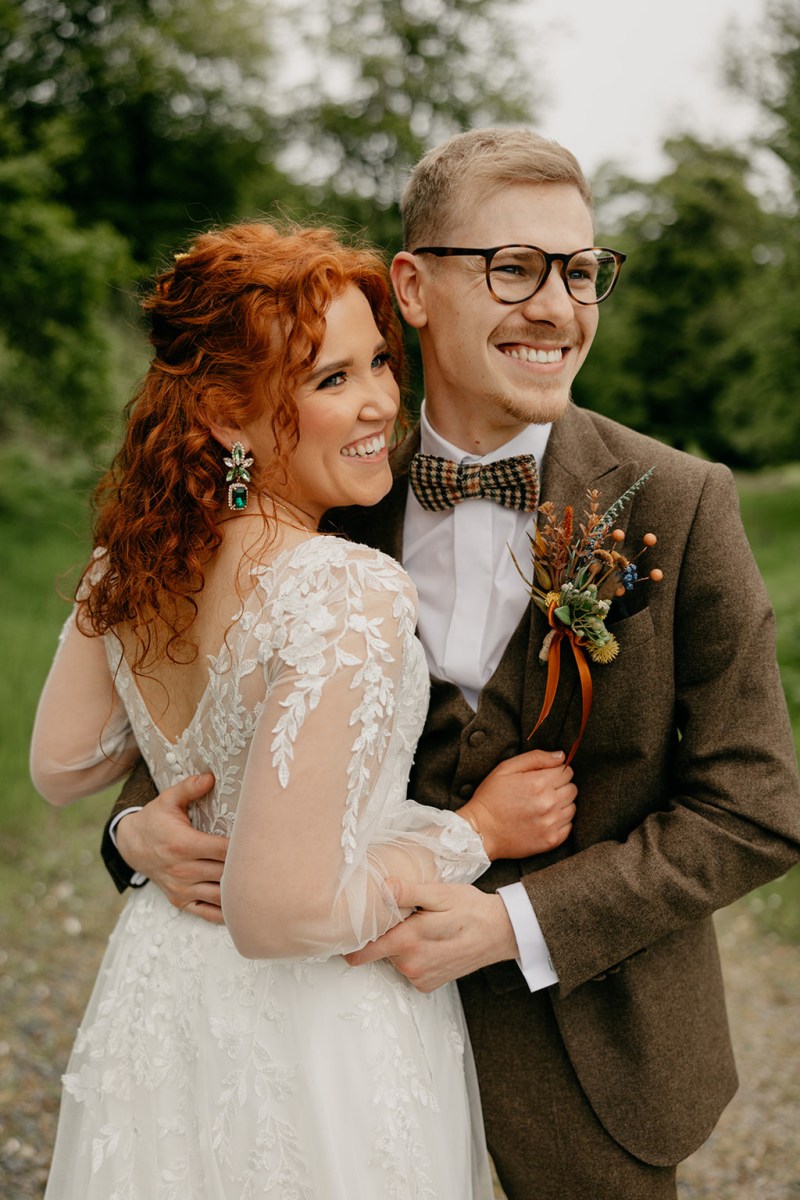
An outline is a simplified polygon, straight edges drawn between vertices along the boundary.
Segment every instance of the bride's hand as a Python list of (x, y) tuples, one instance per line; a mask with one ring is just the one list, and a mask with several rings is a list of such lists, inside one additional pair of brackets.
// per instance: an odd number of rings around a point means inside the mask
[(477, 788), (472, 798), (458, 811), (482, 837), (489, 860), (526, 857), (555, 849), (568, 837), (575, 814), (577, 789), (572, 780), (573, 770), (564, 763), (565, 756), (562, 751), (550, 752), (535, 750), (518, 755), (499, 764)]

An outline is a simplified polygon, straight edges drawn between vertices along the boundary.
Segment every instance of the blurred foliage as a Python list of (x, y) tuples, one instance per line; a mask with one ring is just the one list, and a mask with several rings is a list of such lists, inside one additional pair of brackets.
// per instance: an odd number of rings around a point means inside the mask
[(763, 130), (756, 143), (774, 153), (785, 165), (789, 173), (796, 201), (800, 203), (800, 5), (797, 0), (771, 0), (766, 4), (762, 38), (754, 44), (750, 37), (730, 46), (725, 63), (725, 72), (730, 85), (746, 94), (760, 106), (765, 118)]
[[(37, 698), (51, 661), (59, 628), (70, 610), (64, 599), (70, 596), (84, 562), (89, 541), (88, 496), (92, 480), (72, 461), (67, 461), (55, 445), (23, 445), (16, 439), (7, 439), (0, 447), (0, 525), (7, 564), (0, 577), (0, 598), (4, 615), (4, 668), (0, 676), (0, 711), (3, 716), (3, 735), (0, 739), (0, 769), (7, 773), (8, 799), (0, 802), (0, 823), (4, 840), (18, 834), (23, 838), (38, 826), (41, 804), (37, 804), (28, 773), (27, 758)], [(4, 862), (14, 861), (10, 844), (4, 844)]]
[[(750, 148), (705, 144), (688, 134), (665, 143), (671, 166), (663, 177), (647, 184), (607, 171), (595, 182), (603, 236), (630, 255), (617, 291), (601, 312), (601, 333), (575, 386), (575, 399), (675, 445), (740, 466), (775, 464), (800, 459), (800, 128), (800, 4), (795, 0), (770, 0), (760, 41), (731, 48), (726, 65), (728, 82), (758, 102), (764, 115), (763, 132)], [(776, 155), (787, 171), (789, 198), (780, 202), (753, 192), (749, 169), (752, 156), (758, 150)]]
[[(407, 169), (427, 148), (463, 128), (490, 123), (531, 122), (539, 102), (530, 61), (532, 17), (520, 0), (321, 0), (312, 8), (298, 0), (17, 0), (0, 0), (0, 248), (6, 269), (0, 282), (0, 433), (28, 427), (102, 446), (142, 358), (131, 289), (201, 228), (213, 223), (278, 211), (303, 221), (318, 213), (347, 232), (365, 233), (389, 254), (400, 246), (398, 199)], [(800, 303), (800, 6), (797, 0), (769, 0), (759, 41), (728, 51), (728, 81), (757, 100), (765, 116), (760, 150), (778, 156), (791, 176), (791, 199), (778, 206), (754, 190), (749, 170), (751, 147), (704, 144), (688, 133), (666, 143), (670, 166), (660, 179), (644, 182), (606, 170), (595, 182), (602, 240), (629, 253), (620, 285), (601, 315), (601, 334), (575, 385), (576, 400), (679, 446), (738, 465), (760, 466), (799, 457)], [(409, 337), (412, 378), (421, 391), (417, 339)]]
[(392, 252), (400, 248), (401, 234), (397, 204), (408, 169), (430, 148), (457, 132), (475, 126), (530, 121), (538, 100), (529, 63), (520, 46), (516, 5), (495, 0), (320, 0), (307, 24), (306, 47), (313, 66), (309, 81), (293, 92), (293, 170), (309, 184), (314, 202), (366, 228), (372, 239)]
[(800, 574), (796, 568), (800, 556), (800, 464), (791, 465), (755, 473), (737, 473), (736, 479), (743, 522), (760, 570), (765, 578), (776, 617), (777, 633), (777, 651), (788, 709), (793, 725), (796, 748), (800, 755)]
[(61, 427), (68, 436), (96, 442), (102, 436), (109, 397), (116, 390), (116, 329), (112, 316), (122, 317), (122, 302), (118, 290), (134, 272), (125, 239), (108, 223), (81, 226), (73, 209), (52, 199), (58, 168), (58, 152), (55, 141), (37, 151), (26, 148), (10, 114), (1, 112), (3, 157), (0, 161), (0, 257), (7, 267), (0, 275), (0, 429), (6, 432), (22, 415), (37, 428)]
[(27, 0), (16, 8), (0, 9), (0, 79), (9, 109), (15, 113), (26, 146), (37, 149), (56, 139), (62, 147), (53, 198), (73, 209), (82, 223), (109, 222), (126, 238), (135, 261), (149, 263), (184, 239), (191, 222), (225, 219), (236, 209), (240, 192), (255, 173), (265, 174), (254, 149), (273, 132), (265, 101), (270, 58), (268, 8), (254, 0), (74, 0)]
[(56, 431), (91, 446), (104, 441), (123, 396), (135, 317), (129, 289), (158, 256), (184, 239), (192, 217), (228, 216), (254, 157), (253, 142), (263, 136), (268, 124), (258, 86), (266, 53), (261, 36), (263, 9), (256, 3), (198, 0), (190, 6), (167, 0), (26, 0), (21, 4), (0, 4), (0, 149), (0, 201), (3, 213), (0, 246), (7, 269), (0, 280), (0, 396), (3, 428)]
[[(481, 0), (323, 0), (312, 10), (297, 0), (58, 0), (0, 0), (0, 200), (5, 218), (0, 240), (7, 269), (0, 285), (0, 394), (3, 428), (59, 429), (92, 445), (103, 441), (121, 394), (115, 377), (124, 367), (135, 319), (129, 291), (201, 227), (276, 210), (302, 220), (319, 210), (346, 231), (364, 231), (389, 251), (400, 246), (400, 222), (397, 203), (403, 172), (431, 143), (472, 124), (530, 118), (526, 63), (506, 32), (513, 3)], [(308, 63), (311, 81), (283, 86), (292, 75), (300, 59)], [(484, 73), (487, 52), (497, 65)]]
[[(748, 454), (752, 421), (762, 416), (756, 404), (745, 406), (743, 425), (736, 431), (723, 416), (730, 389), (752, 368), (752, 356), (743, 340), (743, 304), (752, 310), (754, 292), (765, 288), (765, 267), (756, 257), (771, 261), (779, 220), (766, 214), (745, 184), (747, 158), (728, 147), (707, 145), (687, 134), (664, 145), (672, 167), (661, 178), (644, 184), (620, 175), (604, 178), (601, 205), (624, 202), (627, 211), (613, 234), (614, 243), (630, 254), (617, 291), (601, 313), (601, 334), (574, 388), (577, 400), (682, 448), (733, 462)], [(774, 446), (780, 462), (782, 447)]]
[(764, 37), (760, 45), (743, 44), (729, 54), (727, 63), (728, 79), (758, 103), (764, 113), (764, 129), (756, 143), (776, 156), (786, 167), (792, 200), (774, 219), (769, 234), (756, 249), (761, 270), (739, 312), (740, 370), (730, 384), (720, 405), (720, 419), (730, 428), (730, 440), (741, 457), (747, 456), (755, 464), (775, 462), (800, 457), (800, 405), (797, 398), (800, 375), (800, 151), (800, 3), (796, 0), (773, 0), (767, 5)]

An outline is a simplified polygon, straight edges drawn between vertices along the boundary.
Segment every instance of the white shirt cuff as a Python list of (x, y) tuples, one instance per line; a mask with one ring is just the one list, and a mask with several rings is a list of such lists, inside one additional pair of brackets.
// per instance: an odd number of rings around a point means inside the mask
[(520, 956), (516, 959), (531, 992), (540, 990), (559, 981), (555, 971), (535, 912), (523, 884), (519, 882), (499, 888), (498, 892), (505, 906), (514, 931)]
[[(116, 828), (123, 817), (134, 812), (141, 811), (143, 806), (132, 806), (115, 815), (109, 825), (109, 834), (115, 847), (119, 850), (116, 837)], [(132, 874), (131, 881), (131, 886), (137, 887), (142, 885), (148, 881), (148, 877), (140, 872), (136, 871)]]

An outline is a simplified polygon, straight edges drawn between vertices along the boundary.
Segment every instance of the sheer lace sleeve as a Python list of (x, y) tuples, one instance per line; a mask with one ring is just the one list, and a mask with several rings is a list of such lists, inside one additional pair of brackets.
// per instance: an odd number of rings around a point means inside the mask
[(398, 565), (378, 552), (322, 538), (327, 545), (308, 550), (309, 569), (273, 582), (273, 595), (266, 597), (264, 621), (253, 630), (267, 679), (267, 694), (254, 732), (222, 884), (222, 901), (226, 922), (237, 947), (248, 957), (324, 956), (350, 951), (377, 937), (403, 917), (385, 881), (391, 875), (419, 881), (471, 881), (489, 867), (480, 840), (465, 820), (406, 799), (408, 772), (427, 706), (427, 675), (421, 648), (414, 637), (416, 613), (412, 584)]
[(79, 630), (74, 609), (63, 629), (57, 651), (40, 699), (34, 725), (30, 758), (31, 777), (36, 788), (50, 803), (61, 806), (101, 790), (120, 779), (140, 755), (123, 706), (114, 688), (103, 637), (87, 637)]

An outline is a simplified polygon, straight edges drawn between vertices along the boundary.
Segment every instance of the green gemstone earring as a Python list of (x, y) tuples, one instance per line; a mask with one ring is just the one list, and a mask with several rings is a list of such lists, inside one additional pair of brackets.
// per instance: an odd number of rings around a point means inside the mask
[(252, 481), (248, 469), (253, 463), (253, 457), (247, 457), (243, 444), (237, 441), (233, 444), (230, 457), (224, 457), (224, 465), (229, 468), (226, 478), (228, 485), (228, 507), (234, 511), (241, 511), (246, 508), (248, 500), (248, 490), (246, 485)]

